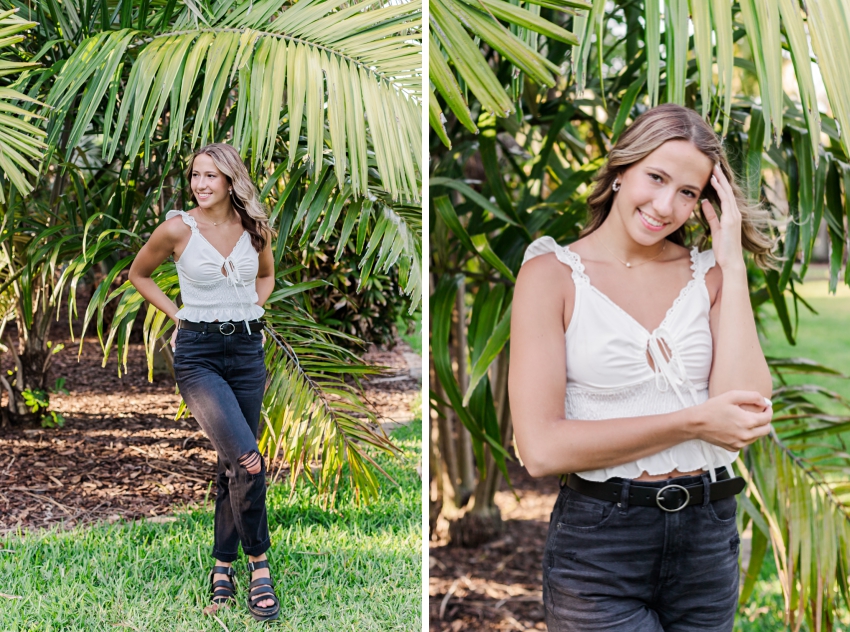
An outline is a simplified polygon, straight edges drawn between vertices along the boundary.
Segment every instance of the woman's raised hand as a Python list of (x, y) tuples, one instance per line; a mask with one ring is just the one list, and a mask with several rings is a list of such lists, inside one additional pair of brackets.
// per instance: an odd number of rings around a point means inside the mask
[(694, 407), (698, 425), (697, 438), (730, 451), (739, 451), (759, 438), (770, 434), (773, 411), (769, 402), (760, 393), (752, 391), (730, 391), (711, 398), (699, 406)]
[(714, 254), (717, 263), (724, 272), (739, 267), (744, 270), (744, 263), (741, 236), (742, 217), (735, 198), (734, 192), (728, 180), (718, 165), (714, 166), (710, 182), (717, 193), (721, 207), (721, 215), (718, 219), (716, 211), (709, 200), (705, 199), (701, 201), (703, 213), (710, 227)]

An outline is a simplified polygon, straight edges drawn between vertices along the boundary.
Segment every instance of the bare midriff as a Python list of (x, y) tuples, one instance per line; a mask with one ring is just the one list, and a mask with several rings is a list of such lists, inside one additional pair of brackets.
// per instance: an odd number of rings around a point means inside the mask
[(645, 472), (633, 480), (654, 481), (663, 480), (677, 477), (688, 476), (697, 476), (703, 474), (706, 470), (698, 470), (686, 472), (682, 472), (675, 470), (666, 474), (650, 475)]

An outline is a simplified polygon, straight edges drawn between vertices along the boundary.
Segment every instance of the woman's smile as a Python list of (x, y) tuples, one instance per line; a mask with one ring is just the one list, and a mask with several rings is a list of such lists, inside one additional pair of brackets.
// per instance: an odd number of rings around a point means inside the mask
[(656, 232), (664, 230), (669, 224), (669, 222), (664, 222), (655, 218), (638, 208), (638, 214), (644, 225), (650, 231)]

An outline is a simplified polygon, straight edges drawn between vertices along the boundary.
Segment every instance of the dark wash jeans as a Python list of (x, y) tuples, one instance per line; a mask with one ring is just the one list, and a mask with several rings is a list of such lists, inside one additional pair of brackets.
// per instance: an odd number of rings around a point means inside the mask
[(218, 456), (217, 493), (215, 507), (215, 538), (213, 556), (224, 563), (237, 560), (239, 542), (245, 554), (257, 556), (268, 550), (270, 543), (265, 500), (266, 494), (266, 470), (261, 458), (261, 471), (253, 475), (238, 461), (240, 457), (258, 449), (256, 439), (266, 379), (266, 371), (261, 333), (237, 333), (227, 336), (217, 333), (205, 333), (180, 329), (177, 334), (174, 358), (174, 368), (178, 387), (191, 412), (213, 444)]
[[(543, 594), (549, 632), (685, 632), (698, 631), (731, 632), (737, 607), (739, 576), (739, 536), (736, 523), (737, 502), (734, 496), (687, 507), (675, 514), (653, 507), (629, 506), (626, 492), (621, 503), (600, 500), (583, 495), (565, 486), (561, 490), (551, 518), (543, 563)], [(709, 473), (698, 475), (639, 484), (662, 487), (673, 482), (680, 485), (710, 484)], [(611, 481), (632, 484), (631, 480), (615, 478)]]

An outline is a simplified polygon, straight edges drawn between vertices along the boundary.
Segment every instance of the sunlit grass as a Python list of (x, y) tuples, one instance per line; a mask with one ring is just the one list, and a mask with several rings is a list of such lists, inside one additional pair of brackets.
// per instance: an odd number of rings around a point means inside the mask
[[(828, 294), (828, 281), (820, 277), (819, 270), (812, 270), (808, 276), (814, 277), (798, 288), (799, 293), (819, 314), (813, 314), (801, 304), (798, 309), (799, 321), (795, 346), (787, 342), (779, 320), (772, 305), (764, 308), (764, 321), (766, 337), (761, 344), (766, 355), (782, 357), (805, 357), (842, 372), (845, 376), (850, 374), (850, 287), (840, 283), (835, 295)], [(787, 374), (787, 381), (791, 384), (816, 383), (836, 392), (850, 400), (850, 380), (838, 377)], [(847, 414), (847, 410), (826, 401), (825, 406), (831, 413)]]
[[(243, 557), (235, 565), (238, 571), (238, 605), (217, 613), (221, 623), (201, 613), (208, 600), (206, 573), (210, 570), (213, 521), (211, 506), (177, 512), (172, 523), (126, 522), (61, 531), (57, 529), (6, 536), (0, 549), (0, 592), (22, 599), (0, 598), (0, 630), (7, 632), (25, 631), (87, 632), (125, 630), (198, 632), (204, 630), (262, 630), (264, 626), (253, 621), (245, 604), (248, 575)], [(272, 627), (299, 632), (415, 630), (421, 628), (421, 482), (415, 470), (421, 455), (421, 422), (417, 421), (394, 432), (393, 439), (404, 451), (403, 460), (378, 459), (399, 486), (386, 482), (380, 500), (370, 506), (357, 506), (351, 489), (343, 484), (333, 510), (318, 508), (311, 488), (301, 485), (292, 499), (285, 484), (269, 488), (268, 501), (272, 548), (269, 553), (281, 603), (281, 619)]]

